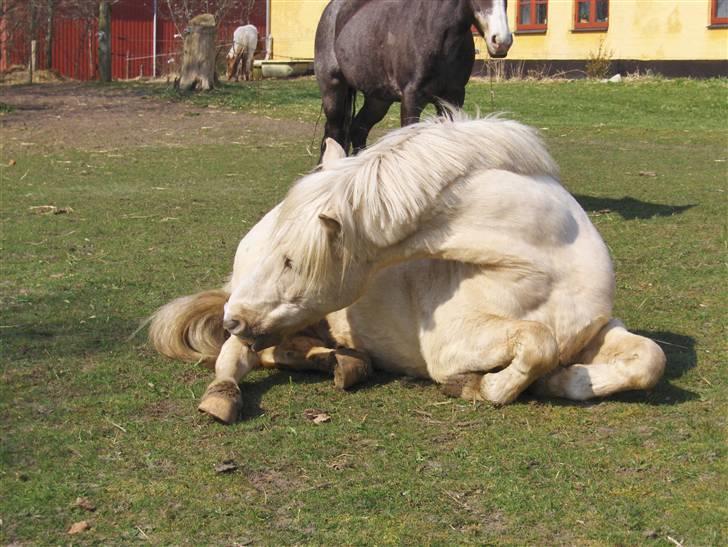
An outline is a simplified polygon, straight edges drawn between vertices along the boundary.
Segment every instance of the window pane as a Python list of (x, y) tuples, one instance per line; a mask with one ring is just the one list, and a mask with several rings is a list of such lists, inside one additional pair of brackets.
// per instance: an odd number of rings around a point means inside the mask
[(728, 0), (717, 0), (716, 17), (723, 18), (728, 18)]
[(608, 22), (608, 0), (597, 0), (597, 5), (596, 22)]
[(578, 21), (581, 23), (589, 23), (589, 1), (579, 1), (578, 4)]
[(544, 4), (537, 4), (536, 9), (536, 24), (547, 24), (547, 6), (544, 2)]
[(520, 4), (520, 20), (521, 24), (528, 25), (526, 24), (531, 24), (530, 9), (530, 5), (526, 4)]

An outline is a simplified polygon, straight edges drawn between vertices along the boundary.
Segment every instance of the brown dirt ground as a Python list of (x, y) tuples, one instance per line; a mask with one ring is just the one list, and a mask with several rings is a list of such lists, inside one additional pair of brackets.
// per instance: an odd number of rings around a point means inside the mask
[(0, 151), (5, 158), (15, 150), (32, 146), (48, 151), (68, 149), (103, 150), (151, 146), (184, 146), (223, 143), (247, 140), (254, 134), (257, 140), (274, 140), (283, 135), (288, 139), (298, 137), (310, 137), (312, 129), (308, 124), (285, 120), (275, 120), (242, 112), (213, 108), (203, 108), (182, 102), (173, 102), (147, 96), (143, 89), (108, 87), (72, 82), (0, 86), (0, 101), (13, 107), (14, 111), (0, 115)]

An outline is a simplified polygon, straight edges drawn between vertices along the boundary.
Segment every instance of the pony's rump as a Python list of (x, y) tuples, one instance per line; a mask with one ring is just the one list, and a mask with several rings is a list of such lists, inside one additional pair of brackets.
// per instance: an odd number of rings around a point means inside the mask
[(225, 289), (214, 289), (178, 298), (159, 308), (152, 316), (149, 331), (149, 340), (158, 352), (170, 358), (193, 362), (201, 362), (211, 369), (227, 336), (222, 324), (225, 303), (231, 294)]

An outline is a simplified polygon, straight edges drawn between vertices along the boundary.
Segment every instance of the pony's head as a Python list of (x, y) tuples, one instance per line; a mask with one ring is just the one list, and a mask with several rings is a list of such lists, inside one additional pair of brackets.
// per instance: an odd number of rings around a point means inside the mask
[(509, 28), (506, 11), (507, 5), (507, 0), (468, 0), (474, 15), (475, 25), (485, 40), (490, 56), (496, 58), (502, 58), (506, 56), (513, 42), (513, 38)]
[(319, 320), (329, 313), (350, 304), (360, 296), (372, 267), (364, 257), (353, 255), (345, 243), (344, 227), (335, 206), (327, 199), (329, 186), (333, 183), (329, 167), (345, 156), (344, 150), (333, 140), (327, 139), (321, 171), (307, 175), (293, 187), (284, 201), (253, 230), (257, 230), (247, 245), (248, 236), (241, 242), (236, 259), (231, 296), (226, 304), (223, 325), (232, 334), (244, 339), (257, 351), (276, 344), (283, 338)]

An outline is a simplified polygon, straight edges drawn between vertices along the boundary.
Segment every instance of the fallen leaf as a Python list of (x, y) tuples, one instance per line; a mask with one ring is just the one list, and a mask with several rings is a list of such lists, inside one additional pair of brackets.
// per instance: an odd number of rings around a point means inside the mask
[(9, 166), (13, 166), (17, 163), (15, 159), (10, 159), (7, 164)]
[(323, 410), (315, 409), (307, 409), (303, 411), (303, 416), (307, 419), (318, 425), (324, 423), (331, 421), (331, 416)]
[(29, 211), (34, 214), (52, 214), (56, 215), (61, 214), (68, 214), (73, 212), (73, 209), (70, 207), (57, 207), (53, 205), (43, 205), (39, 206), (33, 206), (29, 207)]
[(651, 177), (655, 177), (657, 176), (656, 172), (652, 171), (640, 171), (639, 174), (639, 176)]
[(221, 463), (216, 465), (215, 465), (214, 469), (216, 473), (220, 474), (231, 473), (235, 471), (239, 468), (238, 464), (233, 460), (226, 460)]
[(54, 213), (57, 211), (57, 207), (52, 205), (43, 205), (39, 206), (33, 206), (29, 207), (29, 211), (34, 214), (43, 214)]
[(71, 535), (81, 533), (90, 529), (91, 527), (88, 521), (80, 521), (73, 524), (69, 529), (67, 533)]
[(92, 512), (96, 511), (96, 507), (86, 498), (82, 497), (77, 497), (74, 506), (87, 511)]
[(344, 453), (345, 454), (341, 454), (328, 463), (326, 466), (337, 471), (352, 467), (351, 459), (352, 455)]

